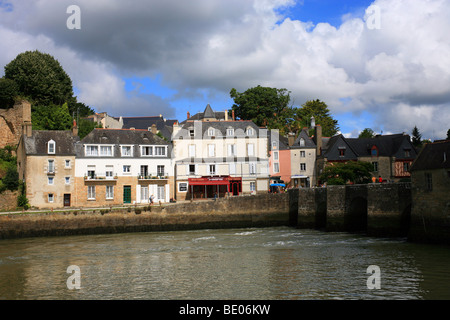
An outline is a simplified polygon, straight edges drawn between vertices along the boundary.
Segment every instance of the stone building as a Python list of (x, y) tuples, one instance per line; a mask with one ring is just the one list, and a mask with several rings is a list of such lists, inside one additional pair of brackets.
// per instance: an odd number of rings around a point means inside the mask
[(315, 139), (322, 141), (322, 147), (318, 148), (317, 165), (317, 173), (320, 175), (325, 166), (335, 163), (353, 161), (363, 161), (370, 162), (373, 166), (373, 170), (372, 174), (377, 178), (381, 177), (383, 181), (400, 181), (411, 177), (409, 170), (413, 162), (417, 155), (417, 151), (412, 144), (409, 136), (404, 134), (394, 134), (392, 135), (378, 135), (373, 138), (346, 138), (342, 135), (337, 135), (325, 141), (318, 136)]
[(171, 156), (171, 144), (154, 133), (146, 130), (108, 129), (95, 129), (77, 144), (75, 171), (76, 199), (75, 205), (80, 207), (93, 206), (104, 206), (141, 203), (149, 203), (150, 196), (155, 196), (154, 201), (169, 202), (172, 197), (173, 171)]
[(19, 175), (19, 179), (23, 180), (26, 185), (26, 195), (32, 207), (43, 208), (54, 208), (69, 207), (74, 205), (75, 188), (74, 173), (76, 152), (75, 147), (79, 140), (76, 125), (72, 131), (49, 131), (31, 130), (31, 123), (24, 126), (24, 133), (18, 144), (17, 151), (17, 162)]
[(311, 187), (316, 185), (316, 152), (317, 146), (314, 140), (308, 134), (308, 129), (303, 129), (298, 136), (294, 143), (290, 147), (291, 169), (291, 186), (296, 188), (299, 187)]
[(412, 196), (413, 202), (411, 214), (411, 221), (410, 238), (414, 240), (416, 239), (450, 244), (450, 140), (426, 144), (411, 167)]
[(31, 104), (27, 101), (23, 100), (23, 101), (16, 103), (12, 108), (6, 109), (0, 109), (0, 148), (4, 148), (5, 146), (10, 145), (16, 147), (21, 139), (22, 134), (24, 125), (30, 125), (31, 129)]
[(214, 112), (208, 104), (204, 111), (191, 117), (188, 112), (188, 119), (173, 126), (173, 156), (176, 181), (176, 200), (195, 199), (203, 199), (212, 198), (216, 195), (220, 197), (245, 194), (268, 193), (269, 177), (269, 157), (267, 129), (258, 128), (252, 121), (236, 121), (233, 116), (229, 120), (227, 112)]

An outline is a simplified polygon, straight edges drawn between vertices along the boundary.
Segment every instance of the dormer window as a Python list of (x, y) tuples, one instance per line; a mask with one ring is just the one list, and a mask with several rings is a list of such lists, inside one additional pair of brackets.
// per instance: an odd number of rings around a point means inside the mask
[(48, 143), (48, 154), (55, 154), (55, 141), (51, 140)]
[(305, 146), (305, 141), (302, 137), (300, 140), (300, 146), (303, 147)]
[(345, 155), (346, 148), (344, 147), (340, 147), (338, 148), (339, 154), (339, 156), (344, 157), (342, 156), (346, 156)]
[(246, 132), (248, 136), (253, 136), (254, 135), (254, 131), (253, 128), (247, 128)]
[(378, 150), (376, 146), (373, 146), (371, 150), (371, 156), (374, 157), (378, 157)]
[(234, 136), (234, 129), (232, 128), (228, 128), (227, 131), (227, 136)]
[(208, 131), (208, 136), (212, 137), (213, 136), (215, 135), (215, 129), (213, 128), (209, 128)]

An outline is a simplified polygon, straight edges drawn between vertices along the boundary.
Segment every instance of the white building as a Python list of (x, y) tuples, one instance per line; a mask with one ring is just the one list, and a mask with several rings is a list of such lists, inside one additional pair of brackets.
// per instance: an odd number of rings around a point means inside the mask
[(268, 192), (269, 176), (269, 158), (267, 129), (258, 128), (252, 121), (236, 121), (232, 119), (228, 120), (228, 112), (214, 112), (208, 104), (204, 113), (200, 113), (173, 127), (173, 156), (176, 184), (175, 192), (177, 200), (213, 198), (216, 194), (219, 198), (228, 195), (235, 195), (263, 193)]

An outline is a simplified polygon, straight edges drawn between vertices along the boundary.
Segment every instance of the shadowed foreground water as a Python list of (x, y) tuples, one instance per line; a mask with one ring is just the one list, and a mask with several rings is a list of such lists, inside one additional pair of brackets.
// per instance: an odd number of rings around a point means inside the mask
[[(277, 228), (211, 230), (38, 238), (7, 240), (0, 241), (0, 299), (179, 299), (240, 299), (245, 300), (326, 299), (450, 299), (450, 248), (446, 247), (408, 243), (403, 239), (383, 239), (344, 233), (326, 233), (318, 231), (279, 227)], [(81, 289), (69, 290), (67, 286), (67, 268), (72, 265), (79, 266), (81, 273)], [(380, 266), (381, 273), (381, 289), (367, 289), (367, 268), (372, 265)]]

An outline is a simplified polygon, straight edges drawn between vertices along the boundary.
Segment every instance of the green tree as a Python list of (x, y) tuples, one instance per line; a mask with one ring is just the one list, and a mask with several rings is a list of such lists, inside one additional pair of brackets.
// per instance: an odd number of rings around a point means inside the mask
[(422, 136), (417, 126), (415, 126), (412, 131), (412, 144), (416, 147), (420, 147), (422, 143), (421, 138), (422, 140)]
[(371, 181), (373, 166), (371, 163), (362, 161), (352, 161), (345, 163), (339, 163), (325, 167), (319, 179), (329, 185), (343, 185), (347, 183), (361, 184), (365, 184)]
[(17, 170), (14, 166), (8, 166), (8, 168), (5, 176), (2, 180), (5, 189), (7, 189), (13, 191), (18, 189), (19, 183), (19, 176)]
[(19, 88), (15, 81), (10, 79), (2, 78), (0, 78), (0, 108), (5, 108), (5, 109), (9, 108), (13, 106), (15, 102), (15, 98), (19, 95)]
[(48, 54), (43, 53), (37, 51), (27, 51), (18, 55), (17, 57), (5, 66), (5, 78), (12, 80), (18, 85), (19, 91), (22, 95), (32, 101), (34, 105), (51, 105), (49, 104), (61, 105), (67, 102), (74, 102), (72, 82), (70, 78), (63, 69), (59, 62), (55, 58)]
[(93, 130), (96, 128), (102, 128), (102, 126), (101, 124), (97, 124), (96, 122), (85, 119), (79, 119), (81, 120), (77, 123), (78, 129), (78, 135), (80, 139), (82, 139), (86, 136)]
[(366, 128), (359, 134), (358, 138), (371, 138), (375, 137), (376, 134), (375, 133), (371, 128)]
[(72, 116), (70, 115), (67, 103), (64, 103), (61, 107), (53, 104), (45, 106), (34, 106), (32, 109), (32, 124), (34, 130), (67, 130), (71, 129), (73, 124), (72, 120)]
[(303, 104), (301, 108), (296, 110), (296, 115), (298, 119), (303, 119), (303, 121), (310, 124), (310, 119), (314, 116), (315, 123), (321, 125), (322, 129), (322, 135), (326, 137), (331, 137), (337, 134), (339, 131), (338, 121), (331, 116), (330, 111), (326, 103), (317, 99), (318, 100), (310, 100)]
[(447, 134), (447, 138), (445, 139), (450, 140), (450, 129), (448, 129)]
[(290, 92), (286, 89), (281, 89), (258, 86), (257, 87), (251, 88), (242, 93), (237, 92), (237, 90), (233, 88), (230, 92), (230, 96), (234, 99), (234, 104), (231, 109), (235, 111), (235, 117), (244, 120), (252, 120), (257, 126), (267, 126), (273, 128), (279, 127), (283, 123), (287, 112), (289, 112)]

